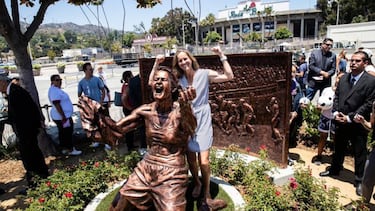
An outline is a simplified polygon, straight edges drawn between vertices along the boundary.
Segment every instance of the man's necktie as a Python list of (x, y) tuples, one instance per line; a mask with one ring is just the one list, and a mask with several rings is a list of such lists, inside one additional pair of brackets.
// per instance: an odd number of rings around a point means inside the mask
[(352, 77), (350, 83), (352, 87), (353, 87), (356, 81), (356, 80), (353, 76), (353, 79)]

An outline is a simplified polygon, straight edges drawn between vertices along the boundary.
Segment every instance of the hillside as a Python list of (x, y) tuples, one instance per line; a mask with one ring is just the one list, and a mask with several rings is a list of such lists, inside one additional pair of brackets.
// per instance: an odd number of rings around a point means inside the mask
[[(53, 34), (53, 33), (69, 31), (73, 31), (78, 34), (94, 34), (98, 32), (98, 27), (99, 26), (91, 24), (81, 25), (74, 24), (76, 23), (66, 22), (68, 23), (54, 23), (42, 24), (39, 28), (37, 32), (44, 33), (49, 33)], [(108, 32), (108, 28), (101, 29), (103, 28), (99, 28), (102, 34), (104, 29), (107, 33)], [(109, 30), (114, 31), (114, 28)]]

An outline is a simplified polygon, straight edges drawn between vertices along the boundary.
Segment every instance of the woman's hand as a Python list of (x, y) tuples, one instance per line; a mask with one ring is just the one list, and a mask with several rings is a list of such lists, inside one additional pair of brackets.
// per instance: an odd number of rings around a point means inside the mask
[(218, 46), (211, 48), (211, 51), (215, 54), (219, 56), (220, 58), (224, 56), (224, 55), (220, 47)]

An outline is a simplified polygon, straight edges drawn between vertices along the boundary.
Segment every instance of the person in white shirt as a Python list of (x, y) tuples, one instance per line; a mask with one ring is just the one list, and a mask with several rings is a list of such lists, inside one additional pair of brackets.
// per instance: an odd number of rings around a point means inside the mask
[(72, 137), (73, 133), (73, 122), (72, 118), (73, 110), (73, 105), (68, 94), (61, 89), (62, 80), (58, 74), (55, 74), (50, 77), (51, 85), (48, 91), (48, 96), (49, 100), (52, 105), (51, 113), (50, 114), (52, 119), (56, 124), (58, 129), (59, 141), (61, 147), (63, 148), (62, 153), (66, 155), (79, 155), (83, 152), (76, 150), (73, 146), (73, 141)]
[(375, 76), (375, 67), (372, 62), (372, 51), (369, 49), (366, 48), (361, 50), (366, 53), (368, 55), (368, 59), (369, 58), (367, 63), (365, 67), (365, 71), (366, 71), (371, 75)]
[(106, 74), (104, 71), (102, 66), (99, 66), (97, 69), (97, 76), (101, 79), (102, 79), (103, 82), (106, 86), (106, 77), (107, 79)]

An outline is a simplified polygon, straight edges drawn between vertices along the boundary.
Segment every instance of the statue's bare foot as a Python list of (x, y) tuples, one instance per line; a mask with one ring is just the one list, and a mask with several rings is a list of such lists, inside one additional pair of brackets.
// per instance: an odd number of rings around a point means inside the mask
[(203, 184), (199, 183), (197, 185), (196, 183), (192, 192), (192, 197), (194, 198), (198, 198), (200, 196), (202, 185)]

